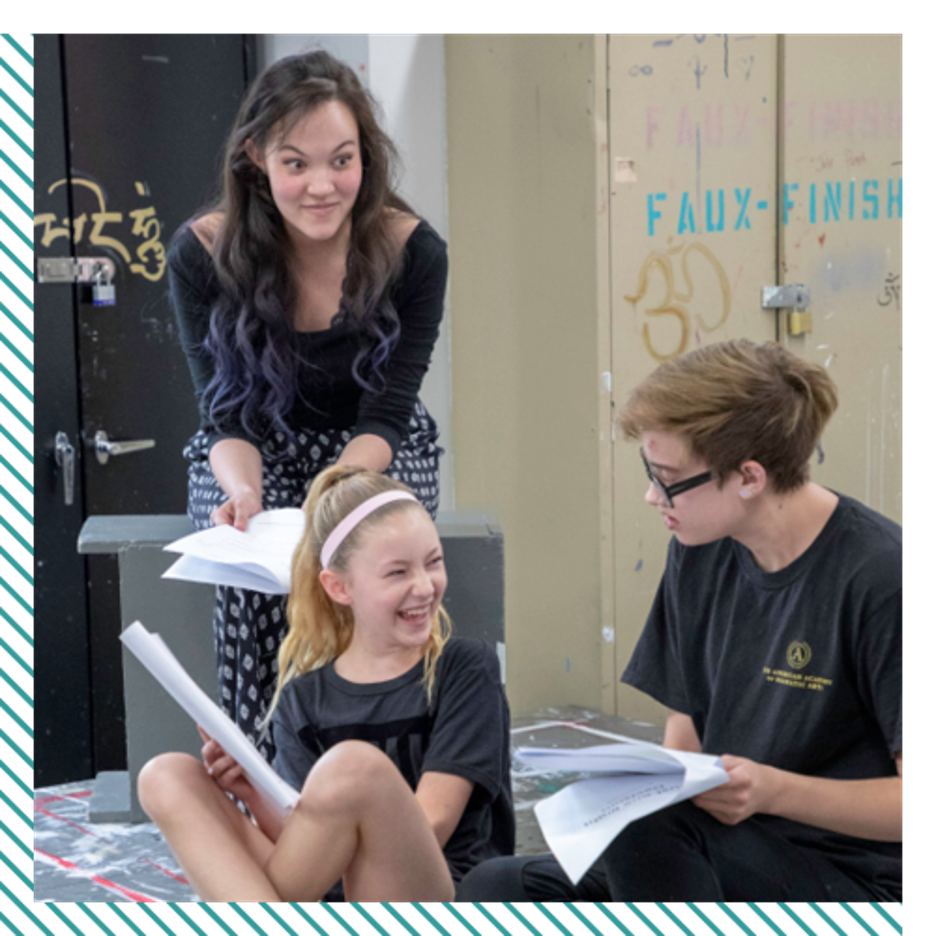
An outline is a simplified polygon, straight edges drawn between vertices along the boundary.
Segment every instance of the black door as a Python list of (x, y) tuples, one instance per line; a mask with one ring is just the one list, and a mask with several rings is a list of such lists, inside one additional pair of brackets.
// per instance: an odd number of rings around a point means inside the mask
[[(185, 467), (180, 450), (198, 424), (193, 392), (167, 297), (164, 251), (175, 228), (214, 196), (222, 146), (246, 86), (255, 71), (254, 42), (246, 36), (36, 36), (35, 255), (108, 258), (116, 269), (114, 305), (93, 305), (90, 287), (36, 284), (36, 516), (35, 757), (37, 786), (90, 777), (100, 771), (124, 767), (116, 561), (108, 557), (80, 558), (74, 550), (79, 529), (86, 516), (185, 512)], [(73, 505), (65, 505), (63, 469), (55, 461), (55, 438), (65, 432), (77, 455)], [(103, 433), (109, 440), (153, 440), (151, 448), (99, 461), (94, 440)]]

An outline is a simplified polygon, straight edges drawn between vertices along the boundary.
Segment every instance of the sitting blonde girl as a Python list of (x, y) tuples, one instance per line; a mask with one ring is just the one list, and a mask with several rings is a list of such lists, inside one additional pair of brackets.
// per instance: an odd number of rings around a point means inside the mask
[[(404, 485), (363, 468), (333, 466), (316, 477), (306, 504), (306, 531), (294, 557), (288, 610), (289, 632), (279, 652), (279, 678), (270, 720), (276, 752), (273, 768), (302, 794), (285, 822), (265, 804), (232, 757), (204, 734), (203, 763), (184, 753), (163, 754), (149, 762), (138, 777), (138, 793), (144, 809), (159, 826), (198, 895), (212, 901), (313, 901), (325, 898), (358, 901), (445, 901), (453, 899), (455, 884), (480, 860), (513, 852), (514, 830), (509, 774), (509, 715), (494, 649), (477, 640), (449, 639), (450, 623), (441, 604), (447, 581), (441, 542), (427, 511)], [(250, 817), (238, 808), (232, 797), (245, 803)]]

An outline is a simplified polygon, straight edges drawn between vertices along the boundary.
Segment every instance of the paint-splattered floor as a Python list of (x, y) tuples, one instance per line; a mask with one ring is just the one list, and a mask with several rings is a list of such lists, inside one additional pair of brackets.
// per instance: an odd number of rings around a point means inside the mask
[(95, 901), (188, 901), (197, 899), (156, 826), (151, 823), (140, 824), (122, 823), (93, 824), (86, 821), (93, 785), (90, 780), (36, 790), (34, 803), (35, 823), (35, 900), (64, 902)]
[[(191, 901), (197, 899), (155, 825), (122, 823), (93, 824), (86, 821), (93, 781), (85, 781), (36, 790), (35, 803), (35, 900), (40, 901)], [(611, 742), (621, 736), (658, 742), (662, 740), (662, 730), (654, 726), (570, 707), (548, 710), (533, 718), (516, 718), (512, 730), (512, 745), (573, 748)], [(513, 775), (518, 854), (533, 854), (546, 850), (532, 809), (536, 802), (563, 786), (561, 775), (531, 774), (515, 761)]]

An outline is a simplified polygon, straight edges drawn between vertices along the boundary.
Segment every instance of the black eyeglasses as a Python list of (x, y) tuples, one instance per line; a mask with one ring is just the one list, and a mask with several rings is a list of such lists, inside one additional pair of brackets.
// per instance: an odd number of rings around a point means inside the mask
[(642, 449), (639, 451), (648, 477), (651, 482), (663, 495), (669, 508), (674, 507), (673, 498), (679, 494), (697, 487), (711, 480), (713, 476), (710, 470), (667, 486), (655, 476)]

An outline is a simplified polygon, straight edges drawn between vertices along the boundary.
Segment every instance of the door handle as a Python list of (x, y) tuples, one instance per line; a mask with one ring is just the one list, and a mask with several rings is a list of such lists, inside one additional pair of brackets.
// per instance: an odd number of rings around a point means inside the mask
[(155, 439), (113, 441), (108, 439), (107, 433), (103, 430), (98, 430), (94, 437), (94, 448), (97, 461), (102, 465), (106, 464), (111, 456), (116, 456), (151, 448), (155, 446)]
[(57, 465), (63, 468), (64, 490), (64, 502), (66, 506), (71, 506), (74, 502), (75, 450), (66, 433), (59, 430), (55, 437), (55, 460)]

